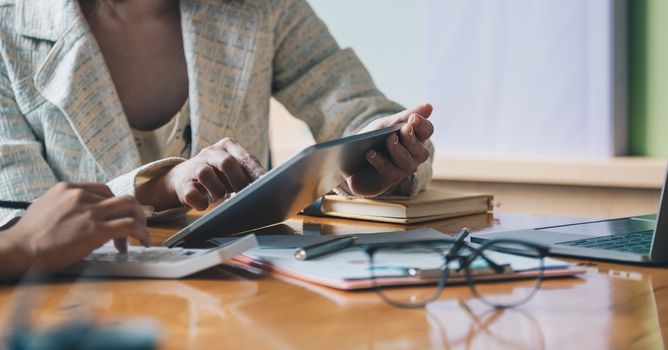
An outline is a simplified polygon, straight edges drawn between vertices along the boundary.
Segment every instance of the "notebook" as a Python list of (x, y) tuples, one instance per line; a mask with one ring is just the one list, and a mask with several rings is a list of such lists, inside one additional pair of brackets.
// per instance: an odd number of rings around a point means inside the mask
[[(465, 192), (458, 192), (430, 189), (420, 193), (416, 197), (408, 199), (375, 199), (353, 198), (332, 194), (324, 196), (319, 203), (319, 211), (320, 215), (366, 220), (405, 224), (410, 224), (479, 213), (484, 213), (492, 210), (492, 204), (493, 196), (488, 194)], [(313, 208), (304, 211), (308, 214), (313, 214)]]

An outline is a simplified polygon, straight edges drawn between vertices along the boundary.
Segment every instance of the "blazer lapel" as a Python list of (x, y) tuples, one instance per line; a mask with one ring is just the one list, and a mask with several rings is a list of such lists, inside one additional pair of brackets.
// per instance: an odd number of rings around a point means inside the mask
[[(100, 168), (112, 179), (139, 166), (141, 162), (126, 118), (101, 52), (75, 0), (19, 0), (22, 10), (19, 14), (44, 13), (42, 6), (52, 7), (58, 14), (58, 21), (48, 19), (56, 16), (22, 17), (20, 27), (24, 35), (45, 39), (57, 39), (50, 53), (35, 75), (35, 85), (44, 97), (64, 113), (80, 140), (96, 160)], [(236, 137), (231, 127), (241, 111), (248, 88), (261, 20), (259, 10), (247, 2), (238, 0), (181, 0), (181, 6), (183, 39), (189, 79), (189, 105), (191, 114), (193, 155), (225, 136)]]
[(181, 1), (182, 26), (184, 46), (187, 64), (189, 81), (189, 98), (193, 141), (191, 151), (193, 156), (203, 148), (215, 143), (225, 136), (236, 137), (232, 128), (234, 119), (238, 118), (247, 92), (253, 61), (260, 22), (260, 11), (243, 0), (217, 0), (195, 1)]
[(132, 137), (129, 125), (102, 54), (75, 0), (61, 0), (67, 14), (60, 18), (71, 18), (73, 22), (66, 26), (59, 22), (60, 26), (67, 27), (58, 39), (46, 59), (36, 73), (34, 78), (36, 87), (47, 100), (56, 106), (64, 113), (81, 142), (95, 159), (100, 169), (105, 172), (110, 179), (132, 170), (141, 164), (139, 155)]
[(45, 40), (56, 41), (75, 20), (77, 12), (73, 7), (75, 0), (16, 0), (15, 6), (16, 10), (15, 26), (18, 34)]

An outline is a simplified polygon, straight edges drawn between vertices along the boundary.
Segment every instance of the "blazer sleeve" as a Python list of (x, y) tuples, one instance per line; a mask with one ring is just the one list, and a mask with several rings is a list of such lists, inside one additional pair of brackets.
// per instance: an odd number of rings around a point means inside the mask
[[(12, 87), (3, 62), (0, 59), (0, 199), (26, 201), (31, 201), (40, 196), (56, 183), (57, 179), (43, 156), (43, 144), (38, 140), (29, 124), (19, 109), (13, 93)], [(23, 210), (0, 209), (0, 227), (5, 226), (22, 214)]]
[[(275, 31), (272, 92), (275, 98), (284, 105), (291, 114), (305, 122), (310, 129), (317, 143), (356, 133), (373, 120), (400, 112), (405, 108), (386, 98), (376, 87), (370, 75), (352, 49), (341, 49), (324, 24), (317, 16), (305, 0), (284, 0), (279, 13)], [(384, 195), (392, 196), (412, 196), (425, 187), (431, 178), (431, 168), (432, 156), (428, 161), (419, 167), (417, 173), (404, 180)], [(350, 194), (344, 184), (338, 191)], [(433, 151), (431, 143), (427, 147)]]

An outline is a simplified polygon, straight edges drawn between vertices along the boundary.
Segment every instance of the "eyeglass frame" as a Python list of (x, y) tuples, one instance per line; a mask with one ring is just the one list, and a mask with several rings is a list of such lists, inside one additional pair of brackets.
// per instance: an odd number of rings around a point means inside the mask
[[(506, 305), (492, 304), (478, 293), (469, 266), (478, 257), (483, 258), (496, 273), (502, 273), (502, 267), (485, 257), (482, 252), (490, 246), (500, 244), (519, 245), (534, 249), (540, 254), (541, 266), (544, 270), (543, 260), (550, 252), (549, 247), (535, 242), (513, 239), (493, 239), (475, 247), (463, 240), (469, 235), (469, 229), (465, 228), (453, 239), (434, 239), (404, 242), (386, 242), (361, 245), (357, 245), (368, 255), (370, 267), (373, 265), (373, 258), (376, 250), (395, 247), (425, 245), (432, 245), (438, 243), (447, 243), (451, 246), (446, 250), (435, 247), (428, 247), (443, 254), (444, 262), (434, 294), (423, 302), (414, 304), (403, 304), (395, 301), (386, 296), (382, 291), (383, 286), (377, 284), (376, 277), (372, 277), (373, 287), (382, 299), (393, 306), (410, 309), (423, 307), (439, 298), (447, 282), (448, 271), (450, 271), (449, 264), (456, 259), (460, 259), (457, 271), (465, 270), (467, 278), (467, 284), (475, 296), (486, 304), (498, 309), (504, 309), (518, 306), (530, 300), (540, 288), (544, 276), (542, 272), (536, 279), (536, 287), (529, 296), (520, 302), (512, 305)], [(466, 256), (456, 255), (464, 247), (472, 252)], [(505, 254), (522, 255), (516, 252), (500, 251)], [(505, 248), (511, 250), (513, 248)]]

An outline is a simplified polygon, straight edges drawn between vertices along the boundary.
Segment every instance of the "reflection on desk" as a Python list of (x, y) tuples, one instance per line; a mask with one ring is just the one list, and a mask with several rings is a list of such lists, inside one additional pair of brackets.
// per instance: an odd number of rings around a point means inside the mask
[[(520, 308), (512, 309), (492, 309), (481, 303), (474, 301), (468, 302), (460, 300), (448, 300), (446, 301), (438, 301), (427, 305), (427, 318), (432, 328), (431, 339), (433, 348), (495, 349), (518, 349), (537, 350), (546, 348), (545, 336), (540, 325), (531, 315)], [(459, 322), (451, 322), (454, 317)]]

